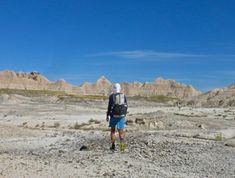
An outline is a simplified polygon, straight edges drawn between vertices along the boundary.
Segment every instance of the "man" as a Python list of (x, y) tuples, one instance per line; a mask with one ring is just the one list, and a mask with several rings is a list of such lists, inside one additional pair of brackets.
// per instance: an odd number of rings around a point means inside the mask
[(115, 83), (112, 88), (113, 93), (109, 96), (109, 101), (107, 115), (106, 120), (109, 121), (109, 127), (111, 127), (111, 140), (112, 144), (110, 148), (113, 151), (115, 151), (115, 131), (117, 126), (117, 128), (119, 133), (120, 143), (120, 148), (121, 152), (124, 152), (125, 148), (124, 138), (125, 136), (124, 130), (125, 124), (125, 117), (127, 113), (127, 108), (128, 108), (126, 96), (122, 93), (121, 92), (121, 87), (119, 83)]

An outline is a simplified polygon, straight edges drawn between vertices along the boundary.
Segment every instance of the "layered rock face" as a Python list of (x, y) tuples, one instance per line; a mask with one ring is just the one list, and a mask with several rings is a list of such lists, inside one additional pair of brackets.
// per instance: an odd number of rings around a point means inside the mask
[[(122, 90), (126, 95), (131, 96), (147, 96), (145, 97), (160, 95), (179, 98), (184, 98), (201, 94), (200, 92), (195, 89), (191, 86), (189, 86), (175, 82), (174, 80), (165, 80), (161, 78), (158, 78), (158, 79), (151, 83), (145, 83), (143, 84), (139, 82), (129, 83), (123, 82), (125, 83), (121, 83)], [(85, 83), (83, 84), (79, 87), (75, 87), (73, 91), (74, 93), (81, 94), (88, 94), (109, 95), (111, 92), (112, 83), (103, 76), (101, 78), (97, 80), (95, 84)]]
[(68, 83), (63, 80), (59, 80), (53, 83), (50, 83), (48, 86), (48, 90), (63, 91), (68, 92), (72, 92), (73, 88), (73, 87), (72, 85)]
[(142, 84), (138, 82), (132, 84), (124, 83), (123, 85), (122, 83), (124, 92), (128, 95), (135, 96), (133, 95), (147, 96), (151, 96), (160, 95), (172, 97), (183, 98), (191, 96), (195, 96), (201, 94), (200, 92), (195, 89), (191, 86), (177, 83), (176, 81), (172, 80), (165, 80), (161, 78), (159, 78), (154, 81), (155, 82), (150, 83), (146, 83)]
[(33, 72), (29, 73), (22, 72), (2, 71), (4, 72), (0, 72), (0, 88), (16, 89), (31, 90), (46, 90), (65, 91), (72, 92), (72, 85), (69, 84), (62, 80), (60, 80), (56, 82), (51, 82), (43, 76), (41, 75), (37, 72)]
[(86, 82), (81, 85), (81, 86), (73, 88), (73, 92), (77, 94), (88, 95), (102, 95), (106, 96), (110, 94), (111, 93), (111, 89), (112, 83), (103, 76), (102, 76), (93, 84)]
[(219, 89), (215, 89), (199, 96), (198, 97), (194, 97), (189, 100), (188, 103), (191, 103), (195, 105), (195, 106), (204, 107), (224, 107), (235, 106), (235, 84), (233, 84), (229, 86), (224, 88)]
[[(55, 82), (51, 82), (47, 79), (38, 73), (37, 72), (25, 73), (20, 72), (18, 73), (10, 71), (4, 71), (0, 73), (0, 88), (18, 89), (33, 90), (48, 90), (63, 91), (76, 94), (85, 95), (100, 95), (107, 96), (111, 93), (112, 83), (103, 76), (100, 77), (96, 82), (92, 84), (86, 82), (80, 86), (73, 86), (66, 82), (61, 80)], [(148, 83), (143, 83), (138, 82), (130, 83), (121, 83), (122, 88), (122, 92), (129, 96), (146, 96), (146, 97), (158, 95), (162, 95), (171, 97), (182, 98), (199, 95), (201, 93), (195, 89), (191, 86), (180, 84), (173, 80), (165, 80), (161, 78), (157, 78), (154, 82)]]

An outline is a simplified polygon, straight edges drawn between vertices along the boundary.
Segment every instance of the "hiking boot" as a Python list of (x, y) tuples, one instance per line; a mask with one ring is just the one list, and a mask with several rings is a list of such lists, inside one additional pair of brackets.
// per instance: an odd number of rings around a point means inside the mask
[(112, 144), (112, 146), (110, 148), (111, 151), (115, 151), (116, 150), (115, 145), (116, 144)]
[(120, 142), (120, 151), (123, 152), (125, 151), (126, 146), (124, 142)]

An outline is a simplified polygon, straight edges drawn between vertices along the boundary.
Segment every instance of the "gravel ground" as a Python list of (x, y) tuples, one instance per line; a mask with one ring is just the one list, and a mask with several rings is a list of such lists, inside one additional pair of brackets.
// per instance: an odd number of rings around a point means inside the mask
[[(198, 109), (184, 108), (180, 109), (172, 107), (157, 106), (153, 104), (142, 106), (130, 106), (126, 136), (125, 140), (127, 147), (126, 151), (122, 154), (119, 150), (119, 144), (117, 139), (117, 150), (113, 152), (109, 150), (110, 144), (110, 134), (107, 130), (107, 124), (102, 114), (106, 109), (103, 104), (98, 108), (94, 106), (80, 103), (79, 105), (71, 104), (51, 103), (34, 101), (34, 105), (26, 101), (22, 104), (15, 105), (5, 104), (0, 104), (0, 177), (8, 178), (35, 177), (61, 177), (65, 178), (70, 177), (154, 177), (192, 177), (235, 178), (235, 108), (196, 108)], [(87, 123), (77, 129), (68, 127), (76, 122), (81, 123), (81, 121)], [(86, 146), (87, 149), (80, 151), (81, 146)], [(89, 122), (90, 118), (94, 118), (95, 122)], [(51, 125), (55, 122), (59, 123), (56, 125)]]
[[(166, 132), (157, 132), (127, 133), (126, 142), (127, 148), (125, 153), (120, 153), (119, 149), (113, 153), (109, 149), (109, 133), (98, 131), (82, 131), (70, 132), (59, 131), (55, 132), (50, 132), (39, 138), (37, 137), (19, 140), (8, 140), (8, 143), (1, 147), (0, 154), (1, 166), (0, 175), (4, 177), (143, 177), (227, 177), (235, 177), (235, 151), (233, 148), (224, 146), (223, 141), (216, 141), (170, 136), (165, 136)], [(81, 151), (79, 150), (84, 145), (89, 149)]]

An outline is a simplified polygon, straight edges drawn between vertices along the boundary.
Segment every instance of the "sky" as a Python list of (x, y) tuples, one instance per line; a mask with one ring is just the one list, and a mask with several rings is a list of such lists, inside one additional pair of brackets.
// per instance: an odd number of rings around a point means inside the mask
[(21, 72), (37, 71), (52, 81), (62, 79), (75, 85), (79, 85), (86, 81), (93, 82), (103, 75), (112, 82), (132, 82), (136, 81), (145, 82), (152, 82), (158, 77), (175, 80), (181, 83), (190, 84), (199, 90), (204, 91), (227, 86), (235, 82), (235, 0), (109, 0), (42, 0), (38, 1), (32, 0), (0, 0), (0, 70), (10, 70)]

